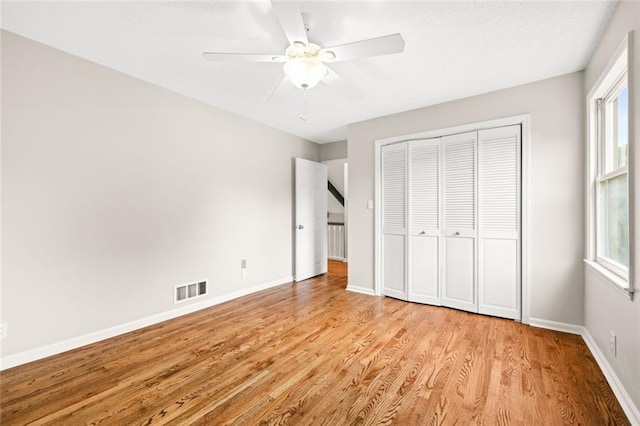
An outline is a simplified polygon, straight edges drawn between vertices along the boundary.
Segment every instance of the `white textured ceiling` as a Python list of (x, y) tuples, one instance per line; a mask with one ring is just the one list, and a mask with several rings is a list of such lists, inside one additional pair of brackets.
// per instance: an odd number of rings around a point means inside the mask
[[(283, 102), (267, 103), (267, 99), (282, 77), (282, 65), (271, 63), (216, 63), (204, 61), (201, 56), (202, 51), (220, 51), (281, 54), (288, 45), (269, 0), (249, 2), (135, 2), (2, 2), (2, 28), (207, 103), (319, 143), (345, 140), (347, 124), (522, 84), (580, 70), (584, 68), (616, 5), (617, 1), (448, 1), (444, 2), (418, 1), (407, 2), (387, 1), (352, 2), (342, 1), (300, 1), (300, 10), (312, 17), (309, 40), (325, 47), (400, 32), (406, 41), (405, 53), (331, 64), (332, 68), (366, 96), (352, 103), (324, 84), (304, 92), (291, 86)], [(298, 119), (305, 101), (307, 122)]]

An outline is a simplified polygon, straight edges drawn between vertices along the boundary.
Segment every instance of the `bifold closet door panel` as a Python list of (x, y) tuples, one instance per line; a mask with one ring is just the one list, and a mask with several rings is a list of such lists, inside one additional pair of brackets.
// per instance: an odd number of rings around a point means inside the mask
[(463, 237), (444, 237), (444, 270), (445, 282), (443, 298), (443, 305), (472, 312), (477, 312), (475, 280), (475, 238)]
[(382, 233), (381, 256), (382, 260), (382, 294), (407, 301), (407, 182), (407, 142), (383, 146), (381, 150), (381, 159)]
[(440, 138), (409, 141), (409, 177), (408, 181), (409, 213), (409, 252), (408, 300), (421, 303), (440, 305), (440, 247), (441, 241), (440, 218)]
[(443, 200), (443, 286), (442, 305), (477, 313), (476, 272), (476, 240), (477, 236), (476, 215), (477, 210), (476, 163), (477, 132), (470, 132), (441, 138), (443, 182), (442, 196)]
[(416, 236), (412, 235), (410, 240), (411, 250), (410, 262), (409, 301), (435, 305), (441, 305), (439, 287), (439, 238), (432, 236)]
[(520, 273), (521, 253), (520, 234), (521, 188), (521, 129), (519, 125), (479, 131), (478, 152), (479, 160), (478, 164), (479, 232), (479, 253), (478, 272), (479, 308), (480, 313), (508, 318), (517, 319), (521, 318), (521, 288)]
[(383, 236), (383, 249), (385, 253), (383, 267), (383, 286), (382, 291), (384, 295), (396, 298), (403, 300), (407, 300), (405, 267), (406, 269), (406, 237), (402, 235), (393, 235), (387, 234)]
[(520, 319), (519, 304), (520, 297), (519, 286), (519, 245), (517, 240), (494, 238), (479, 238), (479, 277), (478, 281), (479, 291), (479, 313), (506, 318)]

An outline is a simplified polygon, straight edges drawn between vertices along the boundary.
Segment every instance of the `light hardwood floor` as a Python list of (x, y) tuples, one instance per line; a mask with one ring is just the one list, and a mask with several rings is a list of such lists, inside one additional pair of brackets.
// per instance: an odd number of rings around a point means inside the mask
[(333, 273), (295, 284), (284, 285), (121, 336), (0, 373), (2, 425), (46, 424), (61, 425), (99, 424), (104, 425), (270, 424), (313, 425), (385, 424), (416, 425), (482, 424), (487, 425), (623, 425), (629, 423), (581, 337), (527, 326), (511, 321), (451, 310), (346, 292), (346, 266), (332, 261)]

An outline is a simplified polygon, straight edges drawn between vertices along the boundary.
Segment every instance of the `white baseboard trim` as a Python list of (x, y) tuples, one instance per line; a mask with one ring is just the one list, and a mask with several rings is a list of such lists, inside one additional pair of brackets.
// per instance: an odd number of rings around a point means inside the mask
[(530, 325), (542, 328), (574, 334), (581, 335), (586, 344), (599, 366), (622, 408), (632, 425), (636, 426), (640, 426), (640, 412), (629, 395), (610, 364), (587, 329), (583, 326), (552, 321), (535, 318), (530, 318)]
[(292, 282), (292, 277), (286, 277), (280, 279), (209, 299), (196, 303), (136, 320), (109, 328), (44, 346), (0, 358), (0, 371), (74, 349), (148, 326), (168, 320), (219, 304), (269, 288)]
[(636, 426), (640, 426), (640, 410), (635, 405), (610, 364), (604, 355), (587, 329), (584, 326), (582, 336), (587, 345), (603, 373), (631, 424)]
[(530, 317), (529, 320), (529, 325), (537, 327), (573, 334), (582, 335), (584, 327), (580, 325), (559, 322)]
[(347, 285), (346, 290), (349, 291), (368, 295), (375, 296), (375, 293), (373, 289), (360, 287), (351, 285)]

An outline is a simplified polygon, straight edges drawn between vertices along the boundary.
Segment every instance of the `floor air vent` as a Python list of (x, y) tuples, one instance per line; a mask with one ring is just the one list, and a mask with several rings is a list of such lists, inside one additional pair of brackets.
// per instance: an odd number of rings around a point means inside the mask
[(204, 295), (207, 293), (207, 281), (202, 281), (202, 282), (180, 285), (176, 286), (175, 288), (174, 297), (175, 295), (174, 304), (185, 300)]

